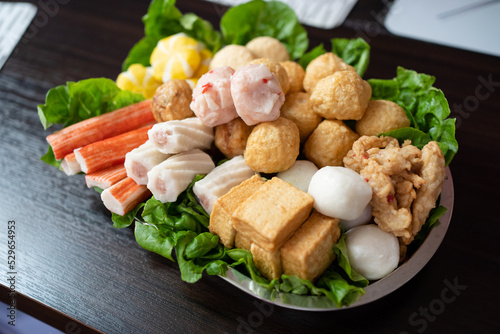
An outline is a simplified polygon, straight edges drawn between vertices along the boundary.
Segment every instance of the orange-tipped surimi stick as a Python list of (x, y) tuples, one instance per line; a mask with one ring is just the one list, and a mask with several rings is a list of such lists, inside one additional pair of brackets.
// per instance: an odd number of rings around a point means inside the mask
[(127, 153), (145, 143), (148, 139), (147, 131), (153, 126), (149, 125), (126, 133), (90, 144), (74, 151), (78, 162), (82, 171), (88, 174), (107, 168), (114, 165), (124, 163), (126, 153)]
[(151, 100), (147, 100), (107, 113), (87, 119), (67, 127), (46, 137), (54, 152), (55, 158), (59, 160), (76, 149), (80, 147), (136, 129), (150, 123), (154, 123), (155, 121), (151, 108)]
[(82, 171), (81, 170), (81, 169), (74, 152), (72, 152), (64, 157), (61, 163), (61, 167), (64, 172), (68, 175), (74, 175)]
[(150, 197), (151, 193), (145, 185), (139, 185), (132, 179), (127, 177), (114, 185), (104, 190), (101, 194), (101, 198), (106, 208), (110, 211), (119, 215), (124, 215), (134, 208), (136, 206)]
[(96, 172), (89, 174), (85, 175), (86, 183), (88, 187), (98, 187), (102, 189), (106, 189), (118, 182), (127, 177), (127, 172), (123, 164), (118, 164)]

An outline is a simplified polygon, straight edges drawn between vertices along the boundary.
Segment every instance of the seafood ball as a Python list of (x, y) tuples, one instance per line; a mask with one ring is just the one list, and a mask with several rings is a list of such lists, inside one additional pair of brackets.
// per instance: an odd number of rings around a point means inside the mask
[(232, 44), (224, 47), (216, 53), (214, 55), (209, 65), (209, 69), (212, 69), (223, 66), (229, 66), (236, 70), (243, 66), (247, 64), (252, 60), (256, 58), (250, 50), (243, 46), (239, 45)]
[(317, 83), (323, 78), (333, 74), (338, 71), (342, 71), (347, 70), (356, 72), (355, 68), (345, 63), (342, 59), (331, 52), (319, 56), (311, 61), (306, 68), (304, 80), (303, 84), (304, 88), (307, 92), (312, 93)]
[(248, 139), (246, 148), (244, 152), (244, 157), (247, 164), (256, 172), (271, 173), (275, 173), (287, 170), (293, 166), (299, 153), (300, 143), (299, 131), (296, 125), (291, 121), (280, 116), (277, 120), (258, 124), (252, 131)]
[(255, 56), (259, 58), (264, 57), (271, 59), (275, 61), (286, 61), (290, 59), (288, 51), (285, 45), (281, 43), (278, 39), (272, 37), (266, 36), (262, 36), (253, 39), (246, 44), (246, 48), (250, 50)]
[(246, 146), (247, 140), (251, 132), (252, 128), (244, 123), (244, 121), (240, 118), (236, 118), (229, 122), (215, 127), (215, 136), (214, 141), (215, 145), (226, 157), (230, 159), (238, 155), (242, 155)]
[(305, 74), (305, 70), (297, 63), (293, 61), (284, 61), (279, 64), (286, 70), (289, 80), (290, 87), (288, 93), (296, 92), (300, 92), (304, 90), (303, 83), (304, 78)]
[(352, 220), (345, 220), (341, 219), (339, 222), (339, 226), (341, 226), (345, 231), (349, 230), (354, 227), (367, 224), (371, 221), (373, 216), (372, 215), (373, 208), (371, 205), (367, 205), (360, 216), (359, 217)]
[(320, 115), (328, 119), (349, 120), (360, 120), (364, 114), (370, 100), (372, 92), (371, 87), (368, 82), (362, 79), (356, 72), (350, 71), (340, 71), (320, 80), (317, 84), (311, 95), (311, 102), (315, 111)]
[(291, 184), (302, 191), (307, 192), (312, 176), (319, 170), (312, 162), (305, 160), (297, 160), (291, 168), (285, 171), (279, 172), (277, 175), (277, 177)]
[(326, 166), (342, 166), (344, 157), (352, 147), (353, 143), (360, 137), (341, 121), (331, 120), (323, 120), (307, 139), (304, 148), (304, 153), (308, 160), (312, 161), (320, 168)]
[(190, 105), (195, 114), (199, 117), (206, 126), (214, 126), (226, 123), (238, 117), (231, 94), (231, 77), (234, 71), (230, 66), (223, 66), (211, 70), (202, 76), (198, 81), (192, 95), (192, 101)]
[(284, 67), (280, 63), (267, 58), (258, 58), (252, 61), (248, 64), (263, 64), (267, 66), (271, 72), (275, 75), (279, 82), (284, 94), (285, 94), (289, 91), (290, 85), (288, 75)]
[(190, 108), (190, 104), (192, 97), (192, 89), (186, 81), (181, 79), (171, 79), (158, 88), (155, 93), (152, 100), (151, 107), (154, 117), (157, 122), (163, 122), (173, 120), (180, 120), (194, 116), (193, 112)]
[(312, 178), (309, 185), (308, 192), (314, 199), (314, 208), (319, 212), (327, 216), (347, 220), (352, 220), (359, 217), (372, 198), (372, 190), (370, 186), (361, 175), (350, 169), (345, 167), (340, 167), (328, 166), (322, 168), (315, 173)]
[(296, 124), (299, 130), (301, 141), (304, 141), (318, 125), (321, 122), (322, 118), (315, 113), (310, 103), (310, 94), (303, 92), (297, 92), (295, 93), (290, 93), (286, 96), (285, 101), (281, 109), (281, 116), (282, 116), (291, 120)]
[(384, 231), (375, 225), (371, 224), (369, 225), (359, 226), (352, 229), (346, 233), (346, 245), (351, 265), (354, 270), (369, 280), (375, 280), (383, 278), (394, 270), (398, 264), (400, 256), (400, 249), (398, 239), (392, 234)]
[(285, 98), (283, 92), (276, 76), (271, 72), (267, 66), (263, 65), (250, 64), (241, 68), (235, 72), (231, 79), (231, 93), (237, 113), (247, 125), (254, 125), (261, 122), (276, 120), (280, 114), (280, 109), (284, 102)]
[(404, 109), (397, 104), (391, 101), (381, 100), (371, 100), (362, 118), (356, 123), (355, 127), (356, 131), (360, 136), (365, 135), (371, 136), (397, 129), (410, 126), (410, 121), (408, 118)]

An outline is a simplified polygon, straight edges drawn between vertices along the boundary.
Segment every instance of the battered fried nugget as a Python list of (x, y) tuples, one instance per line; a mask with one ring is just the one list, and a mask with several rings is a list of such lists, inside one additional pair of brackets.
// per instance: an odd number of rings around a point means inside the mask
[(304, 89), (311, 94), (319, 80), (323, 78), (333, 74), (338, 71), (342, 71), (347, 70), (356, 72), (355, 68), (345, 63), (342, 59), (331, 52), (319, 56), (310, 62), (306, 68), (304, 80), (303, 85)]
[(285, 68), (289, 79), (290, 87), (287, 93), (300, 92), (304, 90), (303, 83), (305, 75), (305, 70), (297, 62), (291, 61), (283, 61), (279, 63)]
[(370, 100), (372, 92), (370, 85), (355, 72), (351, 71), (339, 71), (322, 79), (318, 82), (311, 95), (311, 102), (314, 109), (318, 114), (328, 119), (349, 120), (358, 120), (362, 118)]
[(271, 173), (275, 173), (289, 169), (294, 163), (299, 153), (300, 145), (300, 138), (299, 131), (294, 122), (283, 117), (279, 117), (276, 121), (264, 122), (256, 125), (248, 138), (244, 156), (246, 162), (255, 172)]
[(281, 43), (278, 39), (268, 36), (262, 36), (253, 39), (246, 44), (246, 48), (250, 50), (256, 57), (260, 58), (265, 57), (275, 61), (286, 61), (290, 59), (288, 51), (285, 45)]
[(304, 147), (304, 153), (309, 160), (315, 163), (318, 168), (321, 168), (327, 166), (342, 166), (343, 158), (350, 149), (359, 136), (341, 121), (333, 120), (323, 120), (312, 133), (307, 140)]
[(247, 141), (253, 127), (246, 125), (244, 121), (240, 118), (236, 118), (229, 122), (215, 127), (215, 135), (214, 142), (216, 147), (229, 159), (239, 155), (242, 155), (246, 146)]
[(283, 66), (279, 62), (272, 60), (268, 58), (258, 58), (249, 62), (249, 64), (257, 64), (255, 65), (263, 64), (267, 66), (271, 72), (275, 75), (279, 82), (284, 95), (289, 91), (290, 85), (289, 78), (287, 72)]
[(289, 93), (286, 97), (285, 101), (281, 109), (281, 116), (291, 120), (296, 124), (299, 130), (301, 141), (304, 141), (318, 125), (321, 122), (322, 118), (314, 112), (310, 103), (310, 94), (303, 92), (297, 92), (293, 93)]
[(236, 70), (245, 65), (252, 60), (256, 58), (254, 54), (248, 49), (244, 46), (231, 44), (224, 47), (216, 53), (214, 55), (209, 65), (209, 69), (212, 69), (223, 66), (229, 66)]
[(192, 96), (192, 90), (188, 83), (184, 80), (178, 79), (171, 79), (159, 87), (154, 94), (151, 107), (155, 119), (158, 123), (173, 120), (180, 120), (194, 116), (194, 114), (190, 107)]
[(410, 122), (403, 108), (402, 108), (397, 104), (391, 101), (381, 100), (371, 100), (362, 118), (356, 122), (355, 129), (359, 135), (375, 135), (397, 129), (410, 126)]

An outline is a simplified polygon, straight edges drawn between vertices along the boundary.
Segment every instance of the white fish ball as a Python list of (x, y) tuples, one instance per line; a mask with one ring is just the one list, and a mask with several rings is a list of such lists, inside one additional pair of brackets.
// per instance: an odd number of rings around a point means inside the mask
[(346, 233), (346, 244), (351, 266), (357, 272), (370, 280), (375, 280), (383, 278), (394, 270), (398, 266), (399, 258), (399, 246), (398, 239), (392, 234), (384, 231), (374, 224), (359, 226), (353, 228)]
[(304, 160), (297, 160), (292, 167), (285, 171), (279, 172), (277, 175), (277, 177), (303, 191), (306, 192), (308, 191), (309, 184), (313, 175), (318, 171), (318, 169), (315, 164), (310, 161)]
[(344, 167), (339, 167), (327, 166), (322, 168), (315, 173), (312, 178), (307, 192), (314, 198), (314, 208), (319, 212), (327, 216), (333, 217), (346, 220), (351, 220), (359, 217), (372, 198), (372, 190), (369, 184), (359, 174), (352, 170)]
[(363, 211), (360, 216), (352, 220), (348, 220), (340, 219), (339, 225), (346, 231), (350, 230), (354, 227), (367, 224), (371, 221), (373, 208), (371, 205), (367, 205)]

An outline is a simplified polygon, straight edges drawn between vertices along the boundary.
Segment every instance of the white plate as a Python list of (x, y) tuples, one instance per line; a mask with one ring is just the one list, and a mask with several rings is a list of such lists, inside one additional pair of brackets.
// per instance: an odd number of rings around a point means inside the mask
[[(453, 210), (454, 192), (452, 177), (449, 168), (447, 167), (441, 195), (441, 205), (447, 209), (446, 213), (439, 219), (439, 225), (433, 228), (425, 240), (416, 252), (405, 262), (389, 275), (365, 288), (366, 293), (355, 302), (346, 307), (342, 307), (342, 309), (351, 308), (372, 302), (387, 295), (402, 286), (418, 273), (429, 261), (435, 253), (443, 240), (449, 226)], [(332, 301), (325, 296), (304, 296), (291, 294), (282, 292), (277, 296), (272, 296), (270, 291), (259, 285), (249, 278), (236, 271), (229, 268), (226, 277), (221, 277), (238, 288), (257, 298), (282, 307), (299, 310), (312, 311), (331, 311), (339, 309)]]

